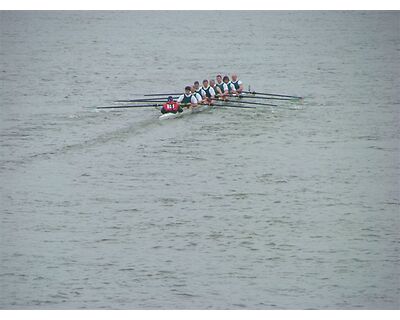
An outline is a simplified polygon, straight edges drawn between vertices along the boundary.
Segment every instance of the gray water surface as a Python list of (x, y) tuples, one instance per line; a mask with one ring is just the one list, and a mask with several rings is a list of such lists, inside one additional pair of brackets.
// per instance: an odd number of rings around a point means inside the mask
[[(0, 95), (1, 101), (0, 134), (1, 223), (0, 308), (10, 309), (399, 309), (399, 195), (399, 78), (400, 35), (399, 12), (254, 12), (250, 11), (216, 12), (5, 12), (0, 12)], [(96, 113), (95, 106), (108, 104), (110, 100), (131, 98), (140, 93), (180, 91), (190, 82), (236, 71), (246, 86), (256, 90), (305, 96), (304, 103), (281, 103), (275, 108), (240, 109), (220, 108), (161, 123), (156, 109), (130, 109)]]

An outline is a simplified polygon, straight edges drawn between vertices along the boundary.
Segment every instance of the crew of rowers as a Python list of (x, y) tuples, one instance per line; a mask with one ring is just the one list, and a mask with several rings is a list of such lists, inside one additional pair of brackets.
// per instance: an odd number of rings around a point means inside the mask
[(184, 94), (180, 95), (176, 101), (174, 101), (173, 97), (169, 96), (167, 101), (163, 106), (161, 110), (162, 113), (167, 113), (171, 112), (174, 113), (183, 111), (182, 105), (187, 108), (196, 106), (199, 104), (212, 104), (216, 99), (225, 100), (230, 96), (235, 96), (241, 94), (244, 90), (242, 82), (238, 78), (236, 74), (231, 75), (232, 80), (230, 80), (228, 76), (217, 75), (216, 80), (203, 80), (201, 88), (198, 81), (194, 82), (193, 86), (186, 86)]

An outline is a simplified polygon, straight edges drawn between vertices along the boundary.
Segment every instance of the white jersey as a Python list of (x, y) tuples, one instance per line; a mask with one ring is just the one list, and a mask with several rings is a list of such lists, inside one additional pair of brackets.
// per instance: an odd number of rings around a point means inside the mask
[(212, 98), (213, 97), (214, 97), (216, 93), (215, 94), (215, 90), (211, 87), (209, 86), (206, 88), (205, 89), (203, 85), (202, 90), (204, 93), (203, 97), (205, 98), (207, 95), (206, 96), (206, 91), (208, 91)]
[(197, 90), (196, 89), (196, 93), (200, 95), (200, 96), (202, 99), (205, 95), (205, 93), (202, 87), (200, 88)]
[(228, 83), (229, 89), (230, 87), (231, 92), (236, 93), (236, 89), (233, 83), (231, 81)]
[(224, 83), (223, 84), (223, 93), (227, 91), (230, 92), (236, 93), (236, 90), (234, 85), (230, 82), (228, 84)]
[(193, 94), (197, 100), (198, 103), (201, 103), (203, 99), (201, 95), (198, 93), (197, 92), (193, 93)]
[(231, 81), (231, 82), (234, 86), (237, 91), (239, 89), (241, 85), (243, 85), (242, 81), (241, 80), (237, 80), (236, 82)]
[(179, 97), (177, 101), (179, 103), (181, 103), (186, 96), (187, 99), (190, 95), (191, 97), (190, 103), (191, 102), (193, 104), (197, 104), (198, 102), (198, 101), (194, 95), (192, 94), (189, 95), (183, 94), (180, 96)]

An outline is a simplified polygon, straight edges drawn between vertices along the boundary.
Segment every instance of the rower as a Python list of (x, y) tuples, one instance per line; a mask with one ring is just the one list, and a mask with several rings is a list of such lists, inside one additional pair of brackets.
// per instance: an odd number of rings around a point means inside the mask
[(235, 88), (237, 93), (241, 94), (243, 92), (244, 88), (242, 81), (238, 79), (237, 74), (235, 73), (231, 75), (232, 80), (231, 81)]
[(221, 90), (216, 84), (215, 80), (210, 80), (210, 87), (214, 90), (215, 94), (217, 97), (222, 95), (222, 91)]
[(201, 94), (199, 93), (197, 93), (196, 89), (193, 85), (191, 88), (191, 91), (193, 95), (196, 99), (198, 104), (203, 104), (204, 102), (203, 103), (203, 98)]
[(179, 103), (182, 105), (184, 105), (188, 108), (191, 107), (196, 106), (198, 102), (195, 96), (192, 94), (190, 86), (186, 86), (185, 89), (185, 93), (180, 96), (179, 97), (177, 101)]
[(203, 84), (201, 89), (203, 90), (204, 94), (203, 99), (204, 97), (204, 101), (205, 99), (207, 103), (212, 103), (215, 98), (215, 92), (213, 88), (213, 87), (210, 86), (208, 80), (206, 79), (201, 83)]
[(229, 78), (228, 76), (224, 76), (222, 79), (221, 75), (217, 75), (217, 81), (216, 86), (221, 90), (222, 94), (222, 99), (226, 100), (226, 98), (230, 95), (236, 95), (236, 91), (234, 86), (231, 82), (230, 84)]
[(183, 110), (179, 103), (175, 101), (174, 100), (172, 96), (169, 96), (166, 103), (164, 103), (161, 109), (161, 113), (163, 114), (168, 113), (172, 113), (176, 114), (178, 111), (179, 113), (183, 112)]
[(217, 75), (216, 78), (216, 86), (219, 90), (219, 95), (221, 96), (223, 95), (225, 90), (224, 87), (224, 82), (222, 81), (222, 77), (221, 75)]
[(230, 81), (228, 76), (224, 76), (223, 79), (223, 83), (225, 84), (224, 89), (224, 95), (236, 95), (237, 93), (235, 87)]
[(205, 94), (205, 93), (202, 88), (201, 89), (198, 81), (195, 81), (193, 86), (195, 90), (196, 93), (199, 94), (202, 99), (204, 98)]

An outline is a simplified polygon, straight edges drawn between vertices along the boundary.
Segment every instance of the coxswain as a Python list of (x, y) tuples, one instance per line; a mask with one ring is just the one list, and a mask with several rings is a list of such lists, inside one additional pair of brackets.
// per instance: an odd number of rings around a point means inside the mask
[(199, 103), (198, 102), (196, 98), (192, 93), (191, 89), (193, 89), (189, 86), (186, 86), (185, 89), (185, 93), (180, 96), (179, 97), (177, 101), (179, 103), (182, 105), (186, 106), (187, 108), (195, 106)]
[(215, 99), (215, 92), (213, 88), (214, 87), (211, 87), (207, 79), (204, 79), (202, 83), (202, 89), (204, 93), (203, 99), (207, 101), (206, 102), (210, 104), (213, 103), (213, 99)]
[(243, 92), (244, 88), (242, 81), (238, 79), (237, 74), (235, 74), (235, 73), (231, 75), (231, 82), (234, 86), (236, 90), (237, 93), (241, 94)]
[(162, 114), (169, 113), (175, 113), (179, 112), (179, 113), (183, 112), (183, 110), (179, 103), (175, 101), (174, 100), (172, 96), (169, 96), (167, 102), (162, 105), (161, 112)]

